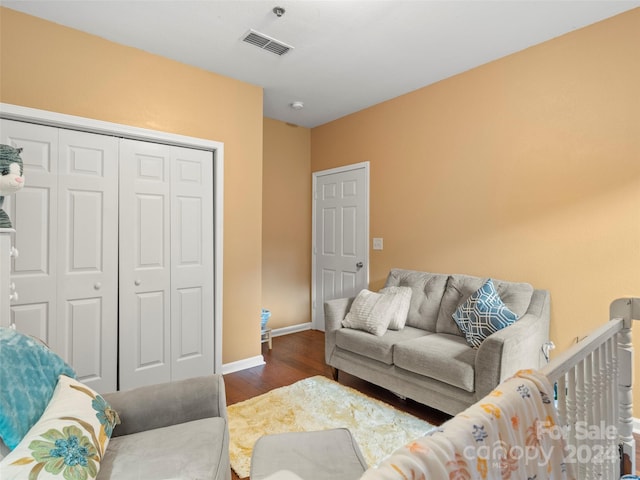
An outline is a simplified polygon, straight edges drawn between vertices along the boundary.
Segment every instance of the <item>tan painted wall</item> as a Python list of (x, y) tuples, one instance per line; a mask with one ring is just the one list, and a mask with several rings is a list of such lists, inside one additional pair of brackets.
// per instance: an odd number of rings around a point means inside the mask
[[(371, 206), (370, 235), (384, 237), (384, 251), (371, 251), (371, 287), (380, 288), (391, 266), (446, 273), (457, 272), (528, 282), (551, 291), (552, 307), (551, 336), (560, 351), (607, 320), (609, 304), (615, 298), (628, 295), (640, 296), (640, 57), (640, 8), (566, 35), (422, 89), (313, 129), (311, 135), (312, 172), (367, 160), (371, 161)], [(635, 416), (640, 416), (640, 402), (636, 400)], [(636, 356), (636, 384), (640, 366)], [(636, 349), (640, 331), (636, 325)]]
[(262, 144), (262, 89), (258, 87), (207, 72), (4, 8), (0, 8), (0, 66), (1, 70), (0, 101), (7, 103), (224, 142), (225, 147), (224, 196), (224, 281), (223, 362), (227, 363), (259, 355), (259, 315), (261, 304)]
[(291, 125), (280, 121), (264, 118), (263, 181), (262, 280), (262, 297), (264, 307), (271, 310), (272, 316), (268, 324), (272, 329), (298, 325), (310, 322), (311, 242), (311, 180), (310, 157), (310, 129)]
[[(562, 349), (603, 321), (611, 298), (640, 294), (640, 98), (636, 87), (640, 82), (640, 67), (634, 45), (640, 44), (640, 9), (635, 10), (315, 129), (311, 130), (311, 168), (293, 164), (293, 157), (303, 156), (305, 130), (288, 131), (278, 122), (264, 119), (264, 176), (278, 178), (284, 170), (297, 165), (296, 176), (306, 176), (308, 218), (298, 232), (310, 248), (310, 172), (366, 160), (371, 160), (371, 235), (385, 238), (385, 251), (371, 251), (371, 288), (380, 287), (389, 268), (396, 266), (444, 272), (459, 272), (526, 281), (551, 290), (553, 302), (552, 337)], [(262, 92), (259, 88), (126, 47), (0, 7), (0, 101), (153, 129), (225, 142), (224, 363), (259, 355), (257, 316), (262, 305), (274, 309), (273, 327), (295, 325), (303, 311), (309, 321), (308, 296), (310, 255), (303, 259), (303, 248), (286, 258), (299, 258), (300, 265), (287, 271), (285, 289), (261, 285), (272, 280), (283, 254), (272, 236), (279, 219), (271, 209), (287, 198), (303, 199), (305, 192), (298, 184), (284, 195), (265, 192), (265, 227), (262, 231)], [(285, 240), (292, 249), (298, 240), (291, 231)], [(296, 296), (296, 307), (284, 305), (282, 298)], [(280, 139), (293, 142), (285, 148), (271, 145)]]

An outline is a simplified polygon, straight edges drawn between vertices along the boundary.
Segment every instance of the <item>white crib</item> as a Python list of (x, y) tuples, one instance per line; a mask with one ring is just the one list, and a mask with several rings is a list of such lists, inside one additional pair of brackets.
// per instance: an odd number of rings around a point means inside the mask
[(574, 463), (578, 478), (587, 480), (594, 479), (619, 479), (622, 473), (635, 473), (635, 443), (633, 435), (632, 392), (632, 375), (633, 353), (631, 330), (633, 320), (640, 320), (640, 298), (623, 298), (612, 302), (610, 309), (610, 321), (552, 360), (542, 371), (556, 387), (559, 422), (563, 427), (565, 435), (568, 445), (568, 461)]

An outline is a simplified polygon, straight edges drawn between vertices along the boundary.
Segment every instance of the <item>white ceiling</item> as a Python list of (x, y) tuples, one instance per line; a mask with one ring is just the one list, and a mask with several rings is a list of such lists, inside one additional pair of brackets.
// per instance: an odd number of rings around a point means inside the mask
[[(307, 127), (313, 127), (406, 93), (563, 34), (640, 6), (640, 0), (507, 0), (412, 0), (361, 0), (353, 1), (331, 0), (246, 0), (224, 1), (202, 0), (129, 0), (65, 0), (2, 0), (3, 6), (97, 35), (104, 38), (263, 87), (265, 116)], [(281, 57), (240, 41), (250, 28), (293, 46), (293, 50)], [(276, 6), (284, 7), (286, 12), (280, 19), (271, 11)], [(296, 111), (288, 106), (295, 101), (304, 102), (304, 109)]]

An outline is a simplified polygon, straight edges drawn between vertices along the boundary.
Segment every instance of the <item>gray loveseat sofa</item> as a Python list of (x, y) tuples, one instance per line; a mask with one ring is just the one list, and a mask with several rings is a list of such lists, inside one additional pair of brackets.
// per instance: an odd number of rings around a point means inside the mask
[(334, 370), (334, 379), (343, 371), (396, 393), (452, 415), (457, 414), (485, 396), (502, 381), (521, 369), (539, 367), (544, 361), (542, 345), (549, 340), (550, 298), (548, 291), (535, 289), (530, 284), (495, 280), (493, 282), (502, 301), (519, 318), (514, 323), (488, 336), (478, 348), (471, 348), (452, 317), (456, 309), (484, 284), (485, 278), (456, 274), (452, 275), (394, 269), (388, 275), (385, 286), (407, 286), (413, 289), (405, 327), (400, 330), (388, 330), (381, 336), (342, 326), (342, 321), (350, 309), (353, 298), (334, 299), (325, 303), (325, 360)]

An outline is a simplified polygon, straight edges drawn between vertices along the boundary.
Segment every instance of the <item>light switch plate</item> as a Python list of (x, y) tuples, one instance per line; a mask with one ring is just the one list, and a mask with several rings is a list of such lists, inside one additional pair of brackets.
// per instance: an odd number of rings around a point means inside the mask
[(383, 238), (375, 237), (373, 239), (373, 250), (383, 250)]

